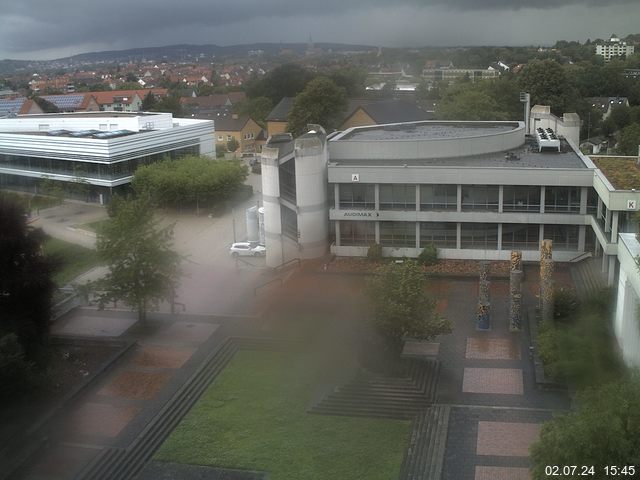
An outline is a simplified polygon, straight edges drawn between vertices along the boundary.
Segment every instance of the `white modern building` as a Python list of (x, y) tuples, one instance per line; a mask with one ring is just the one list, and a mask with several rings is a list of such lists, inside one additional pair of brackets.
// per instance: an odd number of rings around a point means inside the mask
[(633, 55), (635, 50), (634, 45), (629, 45), (614, 35), (608, 41), (601, 44), (596, 44), (596, 55), (603, 56), (606, 63), (615, 57), (627, 57)]
[[(326, 136), (321, 128), (313, 125), (308, 133), (295, 140), (288, 134), (272, 136), (263, 150), (262, 163), (267, 263), (273, 267), (293, 258), (319, 258), (330, 252), (338, 256), (365, 256), (371, 244), (379, 243), (387, 257), (416, 257), (428, 244), (437, 246), (439, 258), (497, 260), (508, 260), (511, 250), (522, 250), (524, 260), (539, 261), (539, 246), (542, 239), (553, 239), (553, 259), (562, 263), (591, 256), (597, 257), (611, 287), (620, 282), (616, 330), (627, 362), (640, 364), (640, 328), (635, 307), (640, 297), (640, 275), (633, 259), (640, 253), (640, 246), (635, 238), (640, 198), (640, 167), (634, 158), (586, 157), (571, 138), (580, 124), (572, 113), (561, 119), (534, 107), (529, 124), (532, 132), (526, 133), (524, 122), (462, 122), (426, 121), (352, 128)], [(568, 136), (558, 135), (550, 124)]]
[(126, 187), (130, 182), (137, 167), (155, 162), (166, 157), (176, 158), (188, 154), (216, 155), (213, 121), (175, 118), (169, 113), (82, 112), (78, 113), (28, 115), (15, 118), (0, 119), (0, 187), (5, 187), (35, 191), (39, 182), (44, 178), (63, 182), (82, 182), (89, 185), (91, 197), (98, 201), (106, 201), (115, 189)]

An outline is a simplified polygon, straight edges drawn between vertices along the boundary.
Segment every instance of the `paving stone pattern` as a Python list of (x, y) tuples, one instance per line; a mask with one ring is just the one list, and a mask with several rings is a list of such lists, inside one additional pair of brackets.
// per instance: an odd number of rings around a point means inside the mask
[(510, 456), (518, 456), (525, 457), (529, 455), (529, 447), (539, 438), (540, 432), (540, 423), (494, 422), (480, 421), (478, 425), (478, 430), (476, 452), (477, 455)]
[(516, 338), (495, 338), (482, 337), (478, 338), (467, 338), (467, 345), (465, 358), (469, 359), (500, 360), (515, 360), (520, 359), (520, 346)]
[(523, 395), (523, 378), (521, 369), (493, 368), (465, 368), (464, 373), (462, 391), (468, 393), (498, 394)]
[(531, 475), (528, 468), (508, 467), (497, 467), (477, 466), (475, 470), (475, 480), (531, 480)]

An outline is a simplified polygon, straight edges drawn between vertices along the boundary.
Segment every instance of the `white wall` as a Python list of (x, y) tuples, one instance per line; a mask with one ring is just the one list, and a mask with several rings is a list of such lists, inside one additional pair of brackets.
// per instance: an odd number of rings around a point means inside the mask
[(619, 237), (618, 260), (620, 264), (620, 269), (614, 327), (615, 333), (625, 361), (628, 365), (640, 367), (640, 320), (638, 312), (640, 293), (640, 275), (635, 260), (640, 253), (640, 246), (634, 234), (622, 233)]

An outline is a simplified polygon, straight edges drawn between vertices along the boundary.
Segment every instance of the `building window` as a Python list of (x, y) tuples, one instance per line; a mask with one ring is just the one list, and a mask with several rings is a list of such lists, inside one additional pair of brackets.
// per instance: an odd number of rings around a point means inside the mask
[(416, 210), (416, 185), (394, 184), (381, 184), (379, 188), (380, 196), (380, 210)]
[(492, 186), (462, 185), (462, 211), (498, 211), (499, 190), (499, 186)]
[(339, 189), (339, 195), (340, 209), (375, 209), (375, 186), (372, 184), (340, 184)]
[(441, 211), (446, 210), (453, 211), (457, 211), (457, 185), (420, 185), (420, 210), (425, 211), (432, 210)]
[(498, 224), (474, 223), (461, 223), (461, 248), (466, 249), (497, 250), (498, 238)]
[(551, 187), (547, 186), (545, 193), (545, 213), (580, 213), (580, 187)]
[(587, 214), (595, 216), (597, 215), (598, 195), (594, 188), (588, 188), (587, 203)]
[(537, 186), (503, 186), (503, 212), (540, 212), (540, 202), (541, 188)]
[(297, 195), (296, 186), (295, 160), (290, 160), (279, 166), (279, 182), (280, 194), (282, 198), (289, 201), (294, 204), (296, 204)]
[(222, 142), (223, 140), (224, 142), (224, 137), (221, 135), (218, 136), (218, 141)]
[(341, 246), (369, 246), (375, 243), (375, 222), (367, 221), (340, 221), (340, 242)]
[(382, 246), (395, 247), (408, 247), (415, 248), (416, 242), (416, 228), (414, 222), (380, 222), (380, 243)]
[(503, 224), (502, 229), (502, 249), (505, 250), (517, 249), (524, 250), (538, 250), (539, 246), (539, 225), (533, 224)]
[(233, 135), (227, 135), (227, 141), (231, 141), (233, 137), (231, 136)]
[(457, 248), (457, 223), (453, 222), (420, 222), (420, 247), (423, 248), (433, 243), (438, 248)]
[(553, 249), (559, 251), (578, 251), (578, 242), (579, 226), (575, 225), (544, 225), (544, 238), (549, 239), (553, 241)]

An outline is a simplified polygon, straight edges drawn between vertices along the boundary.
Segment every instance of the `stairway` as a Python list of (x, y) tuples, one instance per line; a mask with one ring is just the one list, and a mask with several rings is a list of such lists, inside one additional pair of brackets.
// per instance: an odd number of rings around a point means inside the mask
[(413, 418), (412, 431), (410, 440), (401, 469), (399, 480), (439, 480), (442, 472), (447, 435), (450, 407), (446, 405), (435, 405)]
[(586, 299), (592, 297), (607, 286), (607, 282), (605, 276), (601, 271), (601, 259), (587, 259), (572, 265), (571, 264), (570, 273), (576, 289), (576, 293), (580, 299)]
[(363, 371), (359, 372), (353, 380), (346, 384), (336, 388), (315, 405), (308, 409), (309, 413), (317, 414), (402, 419), (412, 419), (427, 408), (434, 402), (440, 365), (438, 361), (403, 360), (404, 373), (397, 376), (378, 375)]

